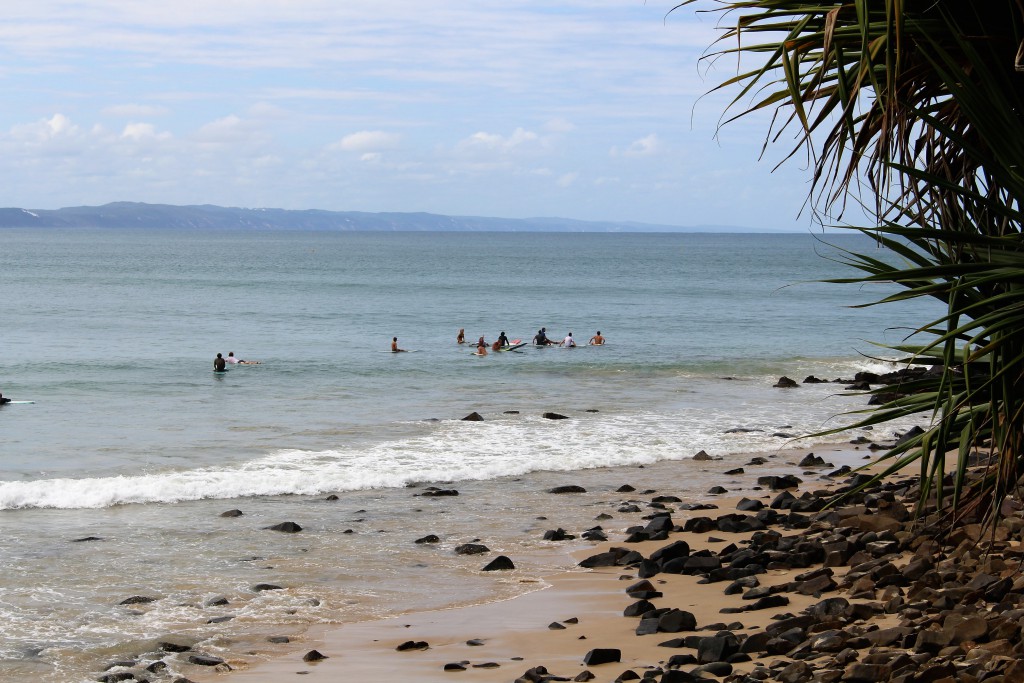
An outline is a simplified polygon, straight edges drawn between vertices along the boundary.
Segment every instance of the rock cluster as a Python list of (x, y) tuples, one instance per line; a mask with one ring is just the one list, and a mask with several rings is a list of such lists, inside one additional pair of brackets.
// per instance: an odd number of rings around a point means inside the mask
[[(1024, 558), (1024, 519), (1011, 501), (997, 527), (964, 522), (951, 529), (933, 505), (915, 519), (906, 500), (916, 500), (919, 493), (914, 478), (876, 484), (844, 499), (844, 507), (825, 507), (836, 492), (807, 492), (798, 497), (786, 489), (754, 514), (725, 514), (714, 517), (692, 517), (677, 526), (666, 511), (648, 515), (646, 526), (628, 529), (626, 541), (667, 540), (676, 531), (740, 533), (742, 538), (715, 552), (693, 549), (683, 540), (670, 542), (648, 556), (627, 547), (615, 547), (580, 561), (582, 567), (629, 567), (639, 579), (625, 589), (628, 600), (622, 615), (638, 621), (635, 632), (639, 638), (678, 633), (658, 645), (687, 652), (673, 655), (639, 675), (629, 670), (617, 679), (671, 683), (716, 677), (728, 683), (753, 683), (762, 681), (836, 683), (1024, 682), (1024, 576), (1020, 571)], [(692, 613), (666, 604), (652, 578), (672, 573), (696, 576), (701, 584), (721, 584), (724, 595), (741, 595), (745, 606), (722, 608), (721, 613), (737, 615), (756, 610), (780, 610), (766, 629), (750, 631), (742, 622), (699, 624)], [(535, 667), (519, 681), (571, 680)], [(801, 570), (782, 583), (761, 584), (768, 571)], [(797, 613), (784, 611), (795, 593), (816, 601)], [(865, 482), (862, 475), (853, 477), (841, 493)]]

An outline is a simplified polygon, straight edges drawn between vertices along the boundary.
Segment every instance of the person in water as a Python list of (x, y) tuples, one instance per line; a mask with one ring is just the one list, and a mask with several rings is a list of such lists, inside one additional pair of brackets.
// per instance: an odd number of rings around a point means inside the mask
[(569, 348), (576, 347), (576, 343), (572, 335), (571, 330), (564, 339), (560, 342), (559, 346), (563, 346)]
[(393, 337), (391, 348), (392, 353), (405, 352), (405, 350), (398, 347), (398, 342), (397, 337)]
[(227, 364), (260, 364), (260, 361), (249, 361), (241, 359), (237, 359), (232, 351), (228, 355), (225, 359)]
[(496, 342), (499, 348), (509, 346), (510, 344), (505, 332), (506, 331), (501, 331), (501, 332)]
[(226, 362), (221, 353), (217, 353), (216, 357), (213, 363), (214, 367), (214, 371), (218, 372), (222, 372), (226, 370)]
[(550, 345), (555, 343), (554, 341), (547, 338), (546, 333), (546, 328), (541, 327), (537, 334), (533, 339), (533, 344), (536, 346), (543, 346)]
[(600, 331), (597, 331), (595, 335), (589, 340), (589, 345), (603, 345), (605, 342), (605, 338), (602, 336)]
[(483, 336), (481, 336), (478, 341), (477, 346), (476, 355), (484, 356), (487, 355), (487, 345), (485, 341)]
[(11, 400), (12, 399), (3, 397), (2, 392), (0, 392), (0, 405), (6, 404), (11, 402)]
[(464, 328), (460, 328), (457, 337), (457, 343), (460, 344), (464, 344), (465, 342), (465, 337)]

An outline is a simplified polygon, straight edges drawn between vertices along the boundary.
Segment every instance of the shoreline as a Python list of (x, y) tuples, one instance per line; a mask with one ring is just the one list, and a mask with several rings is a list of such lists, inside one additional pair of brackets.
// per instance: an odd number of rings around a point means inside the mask
[[(582, 660), (591, 649), (623, 647), (620, 663), (589, 668), (598, 681), (612, 681), (625, 669), (645, 670), (662, 664), (677, 651), (658, 646), (661, 636), (636, 637), (637, 621), (622, 617), (622, 611), (631, 601), (623, 592), (625, 586), (640, 579), (631, 568), (577, 569), (541, 577), (519, 577), (520, 582), (544, 586), (509, 599), (430, 611), (410, 612), (382, 619), (335, 625), (318, 625), (290, 643), (290, 652), (250, 665), (227, 672), (188, 672), (194, 682), (268, 683), (299, 674), (312, 681), (381, 676), (420, 681), (451, 680), (453, 673), (483, 683), (514, 680), (532, 667), (543, 666), (562, 676), (575, 676), (587, 669)], [(677, 526), (696, 516), (730, 514), (743, 497), (770, 499), (778, 493), (755, 485), (758, 475), (791, 473), (804, 478), (804, 486), (822, 489), (840, 487), (845, 478), (829, 479), (823, 476), (844, 464), (855, 469), (864, 464), (868, 452), (848, 443), (813, 447), (830, 467), (800, 468), (798, 463), (810, 450), (794, 448), (752, 455), (743, 475), (722, 475), (722, 484), (729, 487), (727, 494), (701, 494), (715, 509), (679, 510), (679, 504), (656, 502), (661, 495), (671, 495), (675, 483), (671, 477), (684, 477), (679, 461), (665, 461), (641, 467), (607, 468), (623, 475), (640, 471), (663, 484), (655, 489), (617, 494), (604, 495), (607, 505), (623, 508), (631, 501), (636, 512), (615, 514), (604, 525), (644, 525), (643, 516), (668, 510)], [(727, 625), (735, 620), (717, 612), (721, 607), (742, 607), (742, 595), (722, 596), (720, 586), (704, 589), (693, 576), (671, 576), (671, 590), (665, 590), (665, 599), (697, 616), (698, 628)], [(609, 540), (594, 544), (549, 548), (547, 552), (571, 556), (574, 564), (591, 555), (622, 545), (622, 529), (608, 532)], [(668, 542), (684, 540), (693, 548), (717, 551), (743, 536), (718, 532), (711, 535), (722, 540), (709, 543), (708, 534), (676, 531)], [(773, 612), (743, 614), (744, 629), (765, 629)], [(645, 541), (627, 546), (648, 556), (665, 541)], [(764, 582), (787, 582), (800, 571), (776, 571)], [(727, 470), (727, 463), (715, 458), (701, 463), (702, 468)], [(407, 642), (428, 643), (428, 648), (399, 652), (395, 648)], [(801, 609), (815, 601), (808, 596), (787, 609)], [(327, 658), (304, 662), (303, 657), (314, 650)], [(461, 662), (465, 671), (444, 670)]]

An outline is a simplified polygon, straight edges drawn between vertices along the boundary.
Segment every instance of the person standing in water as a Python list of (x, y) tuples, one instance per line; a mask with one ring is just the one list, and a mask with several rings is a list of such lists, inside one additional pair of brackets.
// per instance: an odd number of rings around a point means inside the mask
[(393, 337), (391, 345), (391, 351), (394, 353), (403, 352), (406, 350), (398, 348), (398, 342), (397, 337)]
[(600, 331), (598, 330), (594, 336), (589, 340), (589, 345), (603, 345), (605, 342), (605, 338), (602, 336)]
[(226, 370), (226, 362), (221, 353), (217, 353), (216, 357), (213, 364), (214, 366), (214, 371), (218, 372), (222, 372)]

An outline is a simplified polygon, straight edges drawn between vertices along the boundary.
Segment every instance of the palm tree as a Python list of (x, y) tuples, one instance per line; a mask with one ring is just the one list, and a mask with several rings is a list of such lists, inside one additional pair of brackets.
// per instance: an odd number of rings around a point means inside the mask
[[(850, 200), (867, 207), (874, 224), (853, 228), (872, 236), (898, 260), (848, 251), (843, 259), (863, 274), (833, 281), (894, 283), (901, 289), (881, 301), (933, 296), (945, 304), (945, 315), (918, 325), (912, 343), (894, 347), (916, 363), (933, 364), (938, 371), (904, 383), (897, 398), (884, 401), (857, 424), (876, 424), (907, 415), (930, 414), (930, 428), (884, 453), (888, 474), (916, 463), (923, 477), (919, 504), (932, 499), (959, 518), (974, 514), (994, 522), (1005, 497), (1016, 489), (1024, 472), (1024, 177), (1024, 7), (1019, 0), (855, 0), (820, 4), (782, 0), (719, 1), (712, 11), (722, 13), (724, 33), (710, 57), (754, 58), (754, 68), (740, 71), (717, 87), (738, 90), (729, 107), (726, 122), (766, 108), (776, 110), (764, 144), (776, 143), (786, 130), (796, 136), (790, 155), (803, 151), (812, 159), (811, 205), (820, 219), (840, 220)], [(967, 478), (971, 456), (984, 464), (983, 477)], [(685, 0), (673, 12), (697, 1)]]

